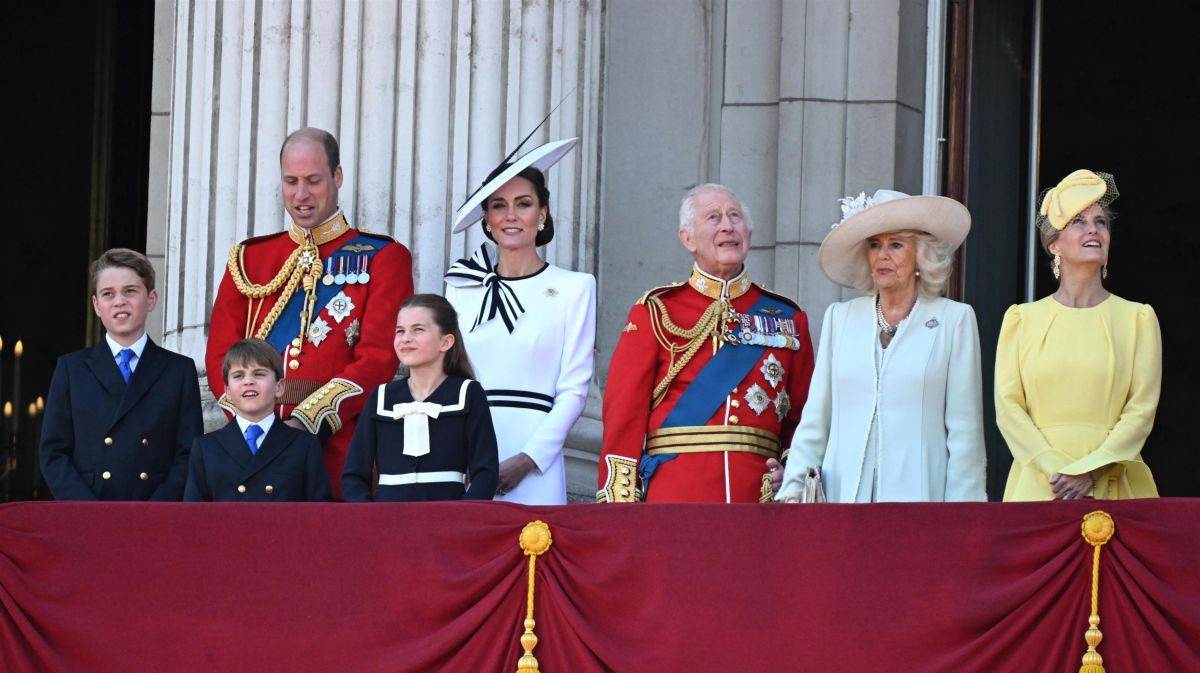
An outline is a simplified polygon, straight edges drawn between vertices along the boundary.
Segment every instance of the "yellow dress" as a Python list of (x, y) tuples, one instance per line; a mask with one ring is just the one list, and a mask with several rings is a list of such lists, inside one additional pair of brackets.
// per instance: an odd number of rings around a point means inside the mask
[(1036, 302), (1011, 306), (1005, 315), (997, 348), (995, 375), (995, 400), (997, 423), (1014, 457), (1004, 494), (1005, 501), (1054, 499), (1048, 480), (1054, 474), (1080, 475), (1105, 466), (1106, 470), (1098, 474), (1092, 496), (1111, 500), (1159, 496), (1149, 468), (1139, 453), (1152, 428), (1160, 393), (1161, 375), (1161, 337), (1155, 312), (1149, 305), (1134, 303), (1112, 295), (1094, 307), (1081, 309), (1066, 307), (1050, 296)]

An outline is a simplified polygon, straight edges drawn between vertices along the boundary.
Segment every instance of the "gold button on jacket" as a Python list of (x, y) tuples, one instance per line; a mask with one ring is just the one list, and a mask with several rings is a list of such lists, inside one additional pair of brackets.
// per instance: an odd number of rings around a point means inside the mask
[(110, 437), (105, 437), (103, 441), (106, 446), (110, 446), (113, 445), (114, 440)]
[(104, 471), (101, 476), (103, 480), (109, 480), (112, 476), (110, 471)]
[(267, 485), (264, 490), (268, 494), (269, 494), (273, 493), (274, 489), (272, 485)]
[(148, 480), (149, 476), (147, 472), (142, 472), (139, 474), (139, 478), (144, 481)]
[(143, 438), (141, 441), (141, 442), (143, 446), (147, 446), (149, 445), (149, 441), (148, 438)]
[(245, 493), (247, 489), (246, 489), (245, 485), (240, 485), (237, 487), (237, 491), (244, 494)]

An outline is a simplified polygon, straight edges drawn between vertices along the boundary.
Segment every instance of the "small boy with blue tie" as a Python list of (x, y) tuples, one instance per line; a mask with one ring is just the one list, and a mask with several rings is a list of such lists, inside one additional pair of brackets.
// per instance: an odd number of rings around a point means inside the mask
[(324, 466), (320, 441), (316, 435), (293, 428), (282, 422), (275, 413), (284, 385), (283, 357), (269, 343), (256, 339), (243, 339), (232, 346), (224, 356), (221, 374), (226, 387), (226, 393), (236, 410), (233, 420), (221, 429), (197, 438), (192, 448), (185, 497), (185, 501), (227, 501), (250, 502), (277, 501), (327, 501), (331, 499), (330, 483)]
[(39, 455), (43, 476), (54, 497), (61, 500), (181, 500), (184, 491), (189, 448), (203, 429), (197, 372), (193, 359), (159, 348), (145, 333), (146, 318), (157, 302), (154, 267), (143, 254), (119, 247), (105, 252), (91, 265), (92, 305), (105, 329), (105, 337), (94, 347), (63, 356), (58, 360), (47, 397)]

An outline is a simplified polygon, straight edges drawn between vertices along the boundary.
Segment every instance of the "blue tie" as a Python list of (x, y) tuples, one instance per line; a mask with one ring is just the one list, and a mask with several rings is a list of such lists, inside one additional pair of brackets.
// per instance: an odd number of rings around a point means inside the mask
[(245, 437), (250, 451), (252, 455), (256, 453), (258, 449), (258, 441), (264, 433), (263, 429), (259, 425), (252, 424), (247, 427), (245, 433)]
[(124, 348), (118, 352), (118, 367), (126, 383), (128, 383), (133, 373), (131, 368), (130, 363), (134, 356), (134, 352), (128, 348)]

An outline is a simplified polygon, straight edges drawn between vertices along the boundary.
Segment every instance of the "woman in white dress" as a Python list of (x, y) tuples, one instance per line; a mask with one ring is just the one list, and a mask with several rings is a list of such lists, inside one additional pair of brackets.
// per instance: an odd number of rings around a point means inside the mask
[(794, 437), (776, 500), (795, 501), (803, 494), (806, 470), (819, 467), (829, 502), (930, 501), (985, 500), (985, 460), (978, 332), (972, 307), (943, 297), (954, 253), (969, 232), (970, 214), (959, 202), (939, 196), (911, 196), (883, 189), (873, 195), (843, 199), (843, 219), (823, 241), (819, 254), (820, 269), (834, 282), (866, 292), (868, 296), (830, 305), (825, 313), (808, 399)]
[(466, 329), (463, 341), (489, 400), (499, 448), (499, 482), (496, 499), (532, 505), (566, 504), (566, 480), (563, 449), (567, 434), (584, 409), (594, 365), (595, 311), (595, 278), (589, 274), (568, 271), (541, 260), (536, 249), (551, 241), (554, 231), (544, 171), (573, 148), (578, 139), (550, 142), (509, 163), (507, 158), (455, 215), (455, 234), (482, 220), (487, 241), (470, 257), (454, 263), (445, 275), (446, 295)]

